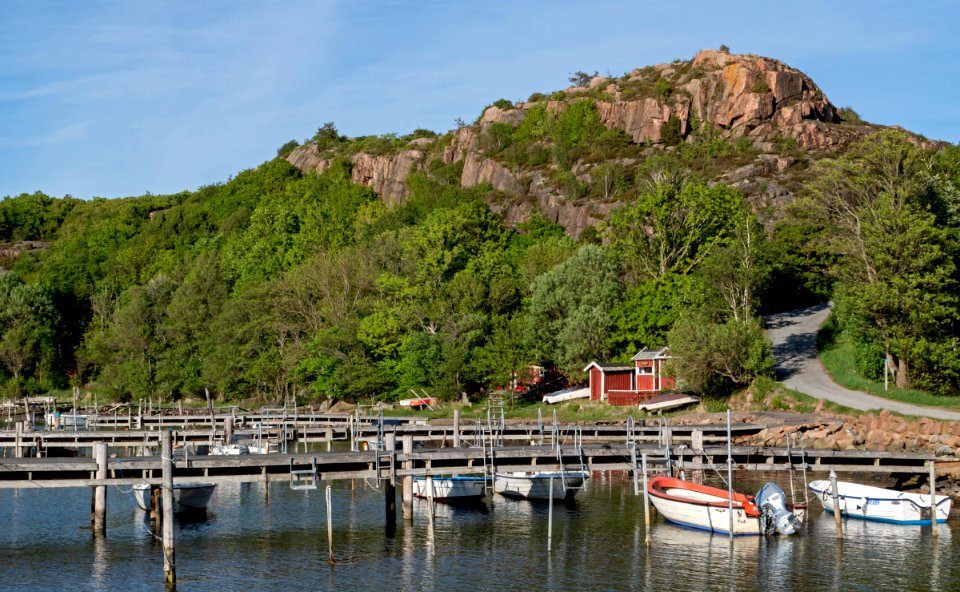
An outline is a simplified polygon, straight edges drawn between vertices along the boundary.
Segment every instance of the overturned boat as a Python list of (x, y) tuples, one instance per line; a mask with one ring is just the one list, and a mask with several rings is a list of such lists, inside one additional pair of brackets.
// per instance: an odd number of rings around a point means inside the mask
[(799, 530), (806, 508), (801, 505), (787, 504), (783, 491), (774, 483), (766, 483), (754, 497), (735, 492), (731, 495), (725, 490), (670, 477), (662, 476), (651, 479), (647, 488), (654, 506), (667, 520), (683, 526), (720, 533), (731, 533), (731, 504), (733, 513), (732, 535), (793, 534)]

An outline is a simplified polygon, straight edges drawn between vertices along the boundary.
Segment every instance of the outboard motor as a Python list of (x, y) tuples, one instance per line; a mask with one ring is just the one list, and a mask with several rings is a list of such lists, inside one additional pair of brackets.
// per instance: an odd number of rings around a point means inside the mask
[(787, 508), (784, 491), (774, 483), (768, 481), (758, 492), (755, 497), (756, 504), (762, 511), (761, 522), (764, 532), (771, 533), (775, 530), (781, 534), (787, 535), (794, 534), (801, 526), (794, 513)]

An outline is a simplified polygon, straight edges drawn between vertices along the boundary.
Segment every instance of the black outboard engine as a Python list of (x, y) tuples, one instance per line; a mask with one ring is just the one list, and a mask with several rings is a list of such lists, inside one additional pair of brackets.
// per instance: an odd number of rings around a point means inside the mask
[(787, 508), (784, 491), (774, 483), (768, 481), (758, 492), (755, 497), (756, 504), (761, 511), (761, 529), (768, 534), (775, 532), (786, 535), (794, 534), (801, 526), (794, 513)]

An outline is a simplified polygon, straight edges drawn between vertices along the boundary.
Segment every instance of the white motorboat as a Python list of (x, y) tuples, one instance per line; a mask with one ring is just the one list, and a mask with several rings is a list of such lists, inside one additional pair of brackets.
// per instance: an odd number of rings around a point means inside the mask
[(54, 412), (46, 414), (46, 422), (49, 427), (54, 429), (75, 428), (87, 428), (88, 416), (74, 413), (66, 413)]
[[(484, 477), (472, 476), (433, 476), (430, 481), (432, 485), (432, 498), (437, 501), (448, 502), (463, 502), (478, 501), (484, 497), (486, 480)], [(428, 480), (421, 477), (413, 479), (413, 495), (422, 498), (429, 498), (431, 493), (428, 489)]]
[(227, 445), (215, 445), (210, 448), (209, 454), (217, 456), (237, 456), (250, 454), (249, 446), (238, 444), (229, 444)]
[[(590, 475), (588, 471), (580, 470), (569, 471), (508, 472), (495, 474), (494, 491), (504, 496), (526, 499), (547, 500), (552, 499), (559, 501), (573, 499), (577, 492), (582, 489)], [(553, 489), (551, 495), (551, 482)]]
[(786, 504), (783, 492), (774, 483), (767, 483), (754, 498), (734, 491), (731, 499), (728, 491), (671, 477), (661, 476), (652, 479), (648, 484), (647, 489), (654, 507), (669, 521), (687, 527), (730, 534), (731, 530), (730, 507), (733, 511), (732, 529), (733, 535), (757, 535), (769, 533), (793, 534), (799, 527), (805, 508)]
[[(217, 484), (174, 484), (173, 489), (173, 505), (174, 513), (196, 512), (205, 510)], [(152, 511), (152, 490), (160, 486), (145, 483), (133, 485), (134, 497), (138, 506), (145, 511)]]
[[(910, 493), (849, 482), (837, 481), (838, 496), (837, 505), (842, 516), (867, 520), (908, 525), (930, 524), (932, 518), (930, 494)], [(830, 480), (819, 480), (809, 483), (808, 488), (814, 492), (825, 510), (832, 513), (835, 509)], [(947, 522), (953, 500), (949, 496), (936, 495), (934, 507), (937, 523)]]

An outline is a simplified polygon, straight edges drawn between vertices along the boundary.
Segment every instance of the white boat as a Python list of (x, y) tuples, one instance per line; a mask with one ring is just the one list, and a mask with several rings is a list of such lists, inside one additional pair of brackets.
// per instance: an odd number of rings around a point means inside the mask
[(238, 444), (230, 444), (228, 445), (215, 445), (210, 448), (209, 454), (216, 456), (237, 456), (250, 454), (249, 446)]
[[(659, 476), (649, 481), (647, 488), (652, 504), (667, 520), (683, 526), (727, 534), (731, 533), (730, 507), (731, 498), (728, 491), (671, 477)], [(768, 483), (760, 491), (755, 498), (733, 491), (732, 502), (733, 515), (732, 530), (734, 535), (757, 535), (776, 532), (783, 534), (792, 534), (799, 528), (804, 508), (786, 505), (782, 490), (773, 483)]]
[[(174, 484), (173, 489), (173, 507), (174, 513), (181, 513), (201, 511), (205, 510), (216, 486), (215, 484)], [(145, 511), (152, 511), (152, 489), (160, 486), (145, 483), (133, 485), (134, 497), (138, 506)]]
[(65, 428), (86, 428), (87, 424), (88, 416), (74, 413), (66, 413), (55, 412), (46, 414), (46, 422), (48, 426), (54, 429)]
[(548, 404), (554, 404), (566, 401), (582, 398), (589, 398), (590, 394), (589, 386), (585, 388), (575, 387), (566, 389), (542, 396), (542, 402)]
[[(578, 470), (574, 471), (551, 471), (495, 473), (494, 491), (504, 496), (527, 499), (546, 500), (553, 499), (557, 501), (572, 499), (589, 478), (589, 471)], [(551, 478), (553, 491), (551, 496)]]
[[(431, 480), (433, 490), (432, 494), (433, 500), (447, 502), (463, 502), (478, 501), (485, 496), (485, 485), (487, 481), (484, 477), (472, 476), (433, 476)], [(431, 497), (428, 490), (426, 478), (414, 478), (413, 483), (413, 495), (422, 498)]]
[[(930, 494), (910, 493), (849, 482), (837, 481), (838, 505), (842, 516), (874, 521), (910, 525), (930, 524), (931, 518)], [(832, 513), (835, 509), (830, 480), (811, 481), (808, 486), (816, 495), (825, 510)], [(952, 503), (950, 496), (936, 495), (935, 500), (936, 521), (941, 524), (948, 519)]]

